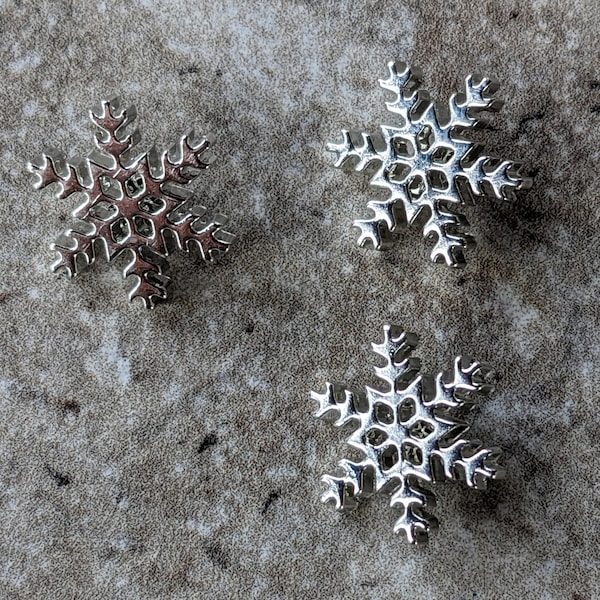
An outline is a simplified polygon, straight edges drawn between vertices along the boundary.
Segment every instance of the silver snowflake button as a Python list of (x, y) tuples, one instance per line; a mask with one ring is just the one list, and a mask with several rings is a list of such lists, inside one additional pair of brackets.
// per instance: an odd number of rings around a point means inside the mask
[(351, 391), (342, 385), (327, 383), (325, 394), (311, 393), (311, 398), (318, 403), (317, 417), (334, 416), (336, 428), (348, 425), (354, 429), (347, 439), (348, 445), (359, 452), (361, 458), (356, 461), (344, 459), (339, 462), (336, 473), (323, 476), (322, 480), (328, 487), (322, 498), (323, 502), (333, 502), (338, 512), (352, 511), (361, 501), (378, 492), (391, 494), (390, 506), (401, 508), (402, 514), (393, 528), (397, 532), (404, 532), (410, 543), (427, 543), (430, 530), (437, 528), (437, 519), (426, 510), (435, 504), (435, 496), (422, 484), (435, 484), (445, 480), (459, 481), (472, 488), (484, 489), (489, 479), (500, 479), (506, 474), (498, 462), (502, 452), (497, 448), (486, 448), (478, 441), (465, 437), (470, 428), (465, 419), (474, 404), (473, 393), (488, 393), (493, 390), (490, 367), (461, 357), (455, 360), (453, 370), (433, 376), (420, 374), (420, 360), (410, 356), (417, 344), (417, 337), (386, 324), (383, 343), (372, 345), (374, 351), (385, 360), (383, 366), (374, 368), (381, 383), (381, 389), (367, 387), (365, 392)]
[(208, 137), (197, 137), (192, 130), (183, 135), (168, 152), (160, 152), (154, 147), (147, 152), (138, 150), (139, 130), (131, 127), (137, 115), (135, 106), (124, 107), (118, 97), (104, 102), (90, 112), (91, 119), (97, 126), (96, 143), (98, 147), (84, 159), (68, 162), (64, 153), (50, 148), (27, 166), (36, 176), (35, 186), (38, 190), (52, 183), (61, 184), (56, 197), (65, 198), (76, 192), (84, 193), (85, 202), (74, 210), (75, 225), (63, 233), (51, 247), (59, 253), (52, 270), (64, 269), (69, 276), (75, 276), (93, 264), (100, 255), (111, 261), (126, 251), (131, 259), (123, 273), (124, 277), (130, 276), (135, 282), (129, 299), (140, 297), (147, 308), (153, 308), (157, 301), (166, 300), (169, 282), (167, 256), (176, 250), (197, 249), (204, 260), (211, 262), (226, 252), (235, 236), (221, 229), (227, 219), (221, 214), (211, 215), (195, 201), (187, 185), (212, 163), (214, 158), (209, 149), (212, 140)]
[(371, 164), (380, 164), (371, 181), (371, 185), (389, 190), (387, 199), (368, 201), (373, 216), (353, 222), (360, 229), (359, 246), (371, 245), (378, 250), (388, 249), (394, 244), (403, 226), (414, 224), (420, 217), (424, 220), (423, 235), (436, 239), (431, 254), (432, 261), (459, 268), (465, 265), (464, 249), (472, 245), (473, 240), (466, 230), (468, 223), (459, 210), (462, 205), (484, 196), (499, 199), (514, 200), (516, 191), (531, 188), (532, 180), (521, 173), (522, 166), (518, 163), (486, 156), (482, 144), (469, 141), (465, 134), (484, 123), (481, 112), (500, 110), (502, 102), (494, 96), (499, 86), (490, 79), (467, 76), (464, 93), (452, 95), (447, 110), (436, 110), (428, 92), (421, 89), (422, 75), (420, 69), (411, 69), (402, 62), (389, 62), (389, 79), (378, 82), (385, 89), (394, 92), (396, 99), (386, 103), (388, 110), (400, 117), (397, 126), (382, 126), (380, 135), (344, 130), (342, 144), (328, 144), (327, 149), (335, 154), (337, 168), (351, 161), (356, 171), (361, 171)]

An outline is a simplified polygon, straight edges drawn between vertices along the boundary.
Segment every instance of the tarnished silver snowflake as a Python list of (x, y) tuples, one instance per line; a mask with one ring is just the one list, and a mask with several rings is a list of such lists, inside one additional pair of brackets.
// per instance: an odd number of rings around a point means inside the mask
[(464, 133), (483, 124), (481, 113), (485, 111), (498, 111), (503, 103), (494, 97), (498, 85), (486, 78), (466, 77), (465, 93), (452, 95), (448, 110), (436, 110), (428, 92), (420, 88), (423, 76), (419, 69), (411, 69), (402, 62), (389, 62), (389, 79), (379, 81), (382, 87), (395, 93), (397, 99), (386, 103), (388, 109), (402, 118), (398, 126), (382, 126), (380, 136), (344, 130), (342, 144), (328, 144), (327, 149), (336, 155), (335, 166), (341, 166), (348, 161), (355, 161), (354, 170), (361, 171), (372, 163), (381, 163), (370, 184), (389, 190), (389, 198), (369, 201), (367, 206), (372, 210), (372, 217), (353, 222), (361, 231), (358, 241), (360, 246), (370, 245), (379, 250), (389, 249), (397, 239), (402, 226), (413, 224), (420, 216), (427, 217), (423, 226), (423, 236), (436, 238), (430, 259), (455, 267), (465, 266), (464, 249), (474, 242), (465, 229), (469, 222), (457, 210), (465, 203), (472, 203), (475, 197), (482, 196), (512, 200), (516, 191), (530, 188), (532, 181), (521, 173), (520, 163), (484, 156), (482, 145), (468, 140)]
[(129, 299), (140, 297), (148, 308), (152, 308), (156, 302), (167, 298), (167, 286), (171, 281), (166, 272), (168, 267), (167, 256), (178, 249), (188, 252), (195, 246), (206, 261), (212, 261), (227, 251), (234, 236), (221, 228), (227, 220), (220, 214), (209, 215), (206, 209), (194, 201), (192, 194), (186, 186), (213, 162), (214, 158), (208, 150), (212, 139), (196, 136), (193, 130), (183, 135), (168, 152), (160, 152), (154, 147), (147, 152), (138, 150), (139, 130), (130, 128), (137, 115), (134, 105), (125, 109), (118, 97), (104, 102), (90, 112), (91, 119), (99, 128), (96, 135), (97, 149), (81, 160), (67, 162), (65, 154), (55, 149), (49, 149), (27, 166), (36, 176), (35, 187), (39, 189), (56, 182), (61, 185), (56, 197), (65, 198), (76, 192), (83, 193), (86, 201), (73, 212), (76, 221), (72, 229), (65, 231), (51, 247), (59, 253), (52, 270), (64, 269), (70, 277), (76, 275), (93, 264), (99, 255), (111, 260), (128, 251), (132, 259), (124, 270), (124, 277), (130, 276), (136, 281)]
[(338, 464), (338, 473), (322, 476), (328, 487), (322, 502), (334, 502), (338, 511), (346, 512), (354, 509), (360, 501), (378, 492), (391, 494), (390, 506), (403, 508), (403, 513), (396, 523), (394, 530), (404, 532), (411, 543), (426, 543), (430, 530), (437, 527), (437, 520), (425, 510), (435, 504), (435, 496), (421, 485), (437, 483), (447, 479), (460, 481), (470, 487), (484, 489), (488, 480), (504, 477), (504, 469), (497, 463), (502, 452), (497, 448), (485, 449), (479, 441), (466, 438), (469, 427), (465, 419), (473, 404), (472, 393), (489, 393), (494, 388), (490, 381), (491, 372), (488, 366), (465, 358), (456, 358), (452, 371), (432, 376), (420, 374), (420, 360), (409, 356), (417, 344), (417, 337), (386, 324), (383, 344), (372, 344), (373, 350), (385, 360), (383, 367), (376, 367), (375, 371), (382, 385), (381, 390), (367, 387), (365, 393), (348, 390), (343, 385), (327, 383), (325, 394), (311, 393), (311, 398), (318, 402), (317, 418), (332, 415), (336, 418), (335, 427), (350, 425), (355, 429), (347, 440), (348, 445), (362, 454), (358, 461), (343, 459)]

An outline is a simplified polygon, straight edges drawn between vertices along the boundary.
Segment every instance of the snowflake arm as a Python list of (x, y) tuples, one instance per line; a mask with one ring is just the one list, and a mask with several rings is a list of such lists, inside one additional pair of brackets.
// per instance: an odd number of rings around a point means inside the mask
[(352, 423), (360, 422), (360, 415), (356, 405), (358, 402), (356, 393), (339, 384), (334, 384), (327, 382), (325, 394), (319, 394), (315, 392), (311, 392), (311, 398), (319, 404), (319, 408), (314, 415), (319, 418), (331, 415), (337, 417), (333, 425), (340, 427)]
[(381, 87), (395, 94), (395, 99), (386, 103), (388, 110), (396, 115), (400, 122), (394, 127), (382, 126), (380, 135), (343, 131), (341, 144), (328, 144), (327, 149), (334, 154), (336, 168), (352, 162), (356, 171), (362, 171), (371, 164), (380, 165), (370, 181), (371, 185), (387, 189), (389, 194), (387, 200), (367, 202), (372, 216), (353, 222), (360, 231), (358, 242), (360, 246), (370, 245), (381, 251), (394, 245), (402, 226), (414, 224), (422, 213), (427, 215), (423, 229), (424, 236), (435, 240), (431, 260), (459, 268), (465, 265), (464, 250), (474, 244), (467, 230), (468, 223), (459, 210), (461, 205), (483, 196), (514, 201), (516, 192), (531, 187), (531, 180), (522, 174), (520, 163), (496, 159), (483, 154), (483, 147), (464, 136), (466, 132), (484, 124), (483, 113), (498, 111), (503, 103), (495, 97), (498, 86), (491, 80), (473, 76), (467, 77), (464, 92), (452, 96), (445, 114), (438, 114), (428, 92), (420, 88), (422, 81), (422, 73), (402, 63), (390, 62), (388, 79), (380, 80)]
[(401, 532), (405, 534), (408, 542), (412, 544), (426, 544), (430, 532), (437, 530), (439, 522), (435, 516), (426, 511), (426, 507), (434, 507), (436, 502), (435, 496), (420, 486), (414, 481), (407, 480), (391, 495), (390, 502), (390, 507), (399, 507), (403, 512), (394, 525), (394, 533)]
[(168, 267), (167, 256), (176, 250), (189, 251), (196, 247), (204, 260), (211, 261), (225, 253), (234, 237), (222, 229), (225, 219), (223, 215), (209, 215), (205, 208), (194, 203), (187, 185), (212, 163), (214, 158), (209, 149), (212, 139), (205, 137), (197, 137), (193, 130), (183, 135), (168, 152), (160, 153), (154, 147), (146, 153), (138, 150), (140, 131), (131, 127), (137, 116), (135, 107), (124, 108), (118, 98), (103, 102), (89, 114), (97, 128), (96, 141), (98, 148), (82, 160), (69, 163), (63, 153), (54, 149), (46, 150), (41, 157), (29, 164), (29, 168), (36, 176), (35, 187), (41, 189), (52, 183), (59, 183), (58, 198), (65, 198), (76, 192), (82, 192), (86, 200), (72, 212), (76, 223), (62, 234), (53, 246), (59, 255), (52, 269), (64, 269), (69, 276), (75, 276), (91, 265), (102, 255), (110, 261), (126, 251), (131, 257), (123, 274), (135, 281), (129, 298), (141, 297), (147, 307), (152, 308), (157, 301), (166, 299), (170, 279), (166, 273)]
[(353, 429), (346, 442), (363, 456), (358, 462), (344, 459), (339, 462), (335, 473), (322, 476), (327, 489), (322, 498), (324, 502), (333, 502), (337, 510), (347, 512), (374, 493), (391, 493), (390, 505), (403, 510), (394, 530), (404, 532), (411, 543), (423, 543), (437, 524), (435, 517), (428, 512), (436, 498), (422, 486), (449, 480), (459, 481), (470, 487), (482, 489), (489, 479), (501, 478), (505, 473), (498, 462), (500, 450), (496, 448), (486, 449), (479, 442), (466, 437), (469, 427), (465, 419), (474, 402), (473, 393), (489, 393), (493, 388), (490, 381), (491, 371), (487, 365), (464, 358), (456, 358), (452, 371), (432, 376), (420, 373), (420, 361), (410, 355), (418, 343), (416, 337), (390, 325), (385, 325), (383, 343), (373, 344), (373, 350), (384, 361), (374, 369), (380, 384), (377, 388), (367, 387), (364, 394), (349, 390), (340, 385), (327, 383), (325, 394), (310, 393), (318, 404), (317, 417), (334, 415), (336, 427), (352, 425)]
[(499, 462), (501, 450), (495, 447), (487, 449), (477, 440), (471, 440), (465, 437), (469, 427), (461, 416), (470, 410), (473, 404), (473, 394), (488, 394), (495, 388), (491, 382), (493, 373), (489, 365), (461, 357), (455, 359), (453, 372), (449, 374), (439, 373), (435, 379), (436, 390), (434, 399), (429, 405), (438, 411), (437, 418), (450, 426), (440, 443), (431, 453), (431, 465), (434, 482), (446, 479), (462, 481), (466, 486), (485, 490), (488, 480), (504, 478), (505, 473)]

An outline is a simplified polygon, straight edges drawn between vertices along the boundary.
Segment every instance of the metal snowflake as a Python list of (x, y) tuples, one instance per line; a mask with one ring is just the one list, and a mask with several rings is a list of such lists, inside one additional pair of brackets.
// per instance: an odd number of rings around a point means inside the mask
[(465, 231), (468, 221), (456, 210), (465, 203), (472, 203), (476, 197), (484, 196), (513, 201), (516, 191), (531, 188), (532, 180), (521, 173), (521, 164), (483, 155), (483, 145), (467, 140), (465, 133), (484, 123), (480, 114), (485, 111), (498, 111), (503, 103), (494, 96), (499, 86), (486, 78), (466, 77), (465, 93), (452, 95), (449, 104), (449, 113), (435, 108), (428, 92), (421, 88), (422, 74), (419, 69), (411, 69), (402, 62), (389, 62), (389, 79), (379, 81), (382, 88), (395, 92), (397, 99), (386, 103), (389, 110), (402, 118), (399, 126), (381, 126), (381, 135), (372, 136), (368, 134), (343, 130), (343, 143), (328, 144), (327, 149), (336, 155), (335, 167), (339, 167), (351, 160), (356, 161), (355, 170), (362, 171), (372, 163), (380, 163), (380, 167), (370, 181), (371, 185), (388, 189), (390, 194), (386, 200), (370, 200), (367, 205), (373, 212), (373, 217), (353, 222), (361, 231), (358, 242), (361, 247), (370, 244), (377, 250), (389, 249), (395, 242), (402, 226), (413, 224), (421, 216), (428, 215), (423, 228), (423, 236), (436, 238), (430, 259), (455, 267), (465, 266), (464, 248), (473, 245), (473, 238)]
[(383, 367), (375, 367), (375, 372), (383, 385), (382, 389), (366, 388), (366, 393), (353, 392), (342, 385), (327, 383), (325, 394), (311, 393), (311, 398), (318, 402), (317, 417), (336, 416), (335, 426), (351, 425), (356, 429), (347, 439), (348, 445), (359, 451), (363, 458), (356, 462), (344, 459), (338, 463), (338, 473), (325, 475), (321, 479), (329, 486), (322, 498), (323, 502), (334, 502), (338, 512), (352, 511), (360, 501), (378, 492), (391, 493), (390, 505), (402, 507), (404, 513), (395, 524), (394, 530), (404, 532), (411, 543), (427, 543), (429, 531), (437, 527), (437, 520), (425, 510), (435, 504), (435, 496), (421, 484), (437, 483), (447, 479), (461, 481), (469, 487), (484, 489), (488, 480), (504, 477), (504, 469), (497, 463), (502, 452), (497, 448), (485, 449), (479, 441), (465, 438), (469, 428), (464, 418), (473, 406), (472, 394), (492, 392), (491, 371), (487, 365), (458, 357), (452, 371), (432, 376), (420, 374), (420, 360), (409, 356), (417, 344), (417, 337), (386, 324), (383, 344), (372, 344), (373, 350), (386, 361)]
[(219, 214), (209, 216), (206, 209), (193, 201), (192, 194), (186, 186), (213, 162), (214, 158), (208, 150), (212, 140), (206, 137), (197, 137), (192, 129), (183, 135), (169, 151), (160, 153), (154, 146), (148, 152), (138, 151), (139, 131), (130, 127), (137, 115), (135, 106), (124, 108), (118, 97), (104, 102), (90, 112), (91, 119), (98, 127), (96, 142), (98, 147), (83, 160), (67, 162), (65, 154), (55, 149), (49, 149), (27, 166), (36, 176), (35, 187), (39, 189), (57, 181), (61, 187), (56, 197), (64, 198), (81, 191), (87, 199), (72, 214), (77, 220), (73, 228), (65, 231), (51, 247), (59, 252), (53, 270), (64, 269), (70, 277), (78, 274), (93, 264), (100, 253), (110, 261), (127, 251), (132, 259), (123, 271), (124, 277), (132, 276), (136, 282), (129, 299), (140, 297), (147, 308), (153, 308), (156, 302), (167, 298), (167, 286), (171, 281), (166, 272), (168, 268), (167, 256), (179, 248), (187, 252), (194, 246), (198, 249), (203, 259), (210, 262), (227, 251), (235, 236), (221, 229), (227, 218)]

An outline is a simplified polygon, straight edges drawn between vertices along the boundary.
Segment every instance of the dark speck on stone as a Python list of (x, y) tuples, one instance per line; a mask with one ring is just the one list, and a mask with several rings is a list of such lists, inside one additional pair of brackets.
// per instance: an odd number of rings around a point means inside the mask
[(245, 331), (247, 333), (253, 333), (254, 331), (255, 325), (252, 323), (251, 323), (246, 326)]
[(596, 104), (591, 107), (591, 112), (594, 113), (600, 113), (600, 104)]
[(71, 482), (71, 478), (67, 475), (61, 473), (50, 468), (51, 467), (46, 467), (50, 475), (56, 483), (58, 487), (68, 486)]
[(595, 90), (600, 89), (600, 80), (592, 80), (589, 82), (589, 86), (591, 90)]
[(73, 400), (67, 400), (63, 403), (63, 407), (65, 411), (70, 412), (74, 414), (79, 414), (81, 408), (80, 405), (77, 401)]
[(215, 542), (215, 543), (206, 544), (205, 549), (207, 555), (213, 563), (223, 569), (227, 569), (230, 564), (230, 560), (227, 554), (219, 543)]
[(219, 69), (218, 68), (215, 72), (215, 74), (217, 77), (221, 77), (223, 75), (223, 71)]
[(515, 10), (512, 10), (510, 14), (510, 20), (515, 19), (519, 16), (519, 12)]
[(280, 491), (276, 490), (272, 492), (271, 492), (265, 501), (262, 508), (261, 513), (262, 514), (264, 515), (275, 500), (280, 499), (281, 495)]
[(215, 433), (208, 433), (204, 438), (200, 444), (198, 448), (198, 453), (202, 453), (207, 449), (217, 444), (218, 439)]
[(197, 66), (187, 66), (189, 67), (180, 68), (178, 71), (179, 76), (183, 76), (189, 74), (197, 74), (201, 71), (200, 70)]

